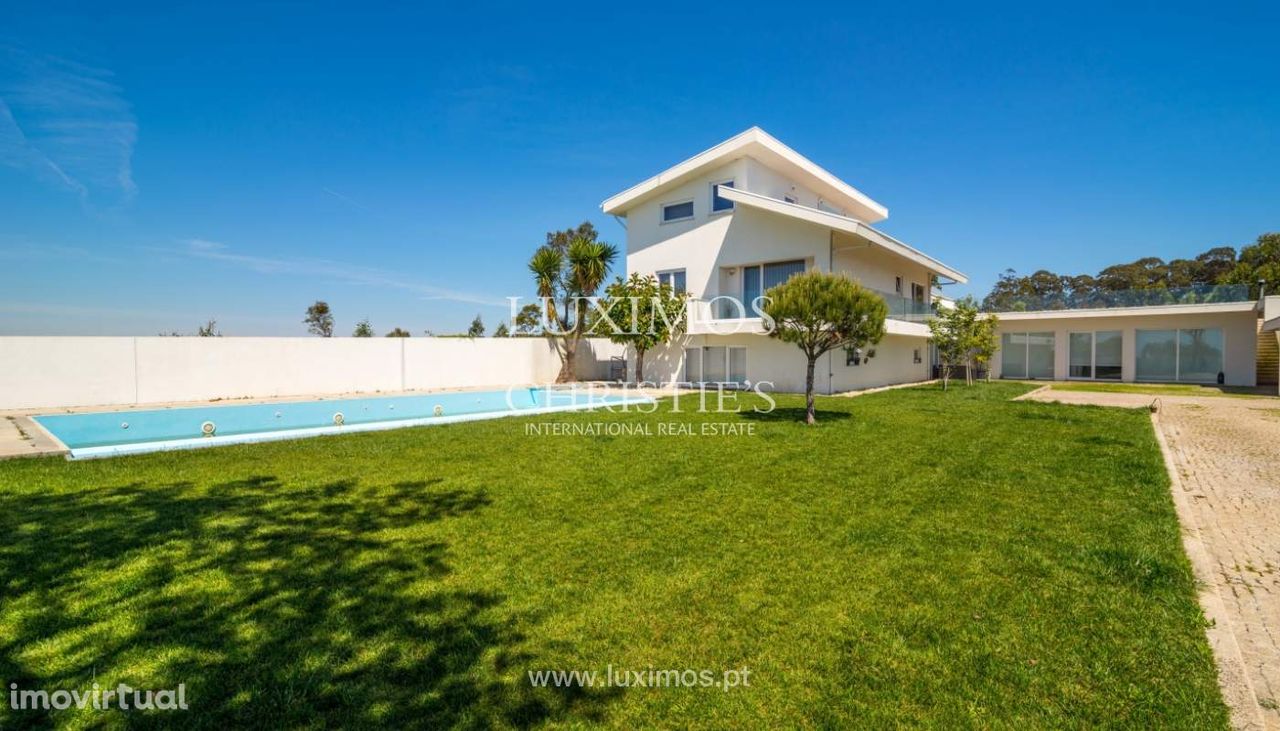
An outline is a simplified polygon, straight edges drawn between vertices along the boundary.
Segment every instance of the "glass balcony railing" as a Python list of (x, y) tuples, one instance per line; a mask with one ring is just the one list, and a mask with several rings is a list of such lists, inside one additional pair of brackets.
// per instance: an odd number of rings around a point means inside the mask
[[(750, 303), (743, 303), (739, 297), (730, 294), (717, 297), (699, 300), (694, 300), (692, 311), (695, 315), (699, 313), (708, 313), (712, 320), (730, 320), (759, 317), (758, 313), (751, 309)], [(872, 289), (871, 291), (881, 296), (886, 302), (888, 309), (887, 318), (913, 322), (922, 322), (936, 312), (931, 303), (917, 301), (899, 294)]]
[(1175, 288), (1139, 289), (1077, 293), (1058, 293), (1018, 295), (1006, 298), (990, 310), (1007, 312), (1135, 307), (1251, 301), (1248, 284), (1233, 285), (1204, 285)]

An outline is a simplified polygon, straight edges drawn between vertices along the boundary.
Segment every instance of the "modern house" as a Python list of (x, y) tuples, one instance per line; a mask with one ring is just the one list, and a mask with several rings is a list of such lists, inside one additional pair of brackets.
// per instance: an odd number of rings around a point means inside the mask
[[(828, 393), (926, 380), (933, 374), (929, 332), (924, 322), (941, 296), (934, 285), (966, 282), (966, 275), (872, 226), (888, 217), (888, 209), (755, 126), (602, 202), (603, 211), (618, 218), (626, 228), (627, 272), (654, 275), (691, 296), (688, 334), (679, 343), (646, 356), (645, 380), (772, 385), (773, 391), (804, 391), (805, 360), (795, 346), (768, 337), (753, 303), (770, 287), (801, 271), (842, 272), (882, 295), (890, 307), (886, 338), (866, 352), (831, 352), (819, 363), (815, 389)], [(1119, 293), (1089, 302), (1062, 301), (1021, 303), (1021, 311), (999, 313), (1001, 350), (991, 367), (995, 376), (1020, 379), (1176, 382), (1250, 386), (1277, 383), (1277, 342), (1280, 338), (1280, 297), (1251, 300), (1247, 286)]]
[[(1154, 297), (1148, 304), (1098, 303), (1088, 306), (999, 313), (1001, 348), (992, 372), (1002, 378), (1210, 384), (1246, 387), (1277, 384), (1276, 335), (1264, 329), (1267, 322), (1259, 317), (1265, 305), (1280, 311), (1280, 297), (1266, 297), (1265, 302), (1250, 299), (1247, 287), (1231, 285), (1192, 291), (1132, 292)], [(1159, 295), (1174, 302), (1167, 304), (1153, 300)], [(1196, 303), (1177, 303), (1183, 299), (1198, 299)]]
[(650, 381), (725, 382), (742, 385), (767, 381), (778, 391), (803, 391), (804, 358), (795, 346), (769, 338), (753, 304), (767, 289), (799, 271), (842, 272), (881, 294), (890, 306), (886, 337), (875, 347), (859, 353), (832, 352), (820, 362), (815, 385), (820, 392), (835, 392), (928, 379), (931, 370), (925, 317), (930, 313), (934, 281), (966, 282), (966, 275), (871, 226), (887, 218), (888, 209), (755, 126), (604, 201), (601, 209), (625, 222), (628, 272), (650, 273), (691, 295), (689, 332), (679, 345), (646, 357), (645, 379)]

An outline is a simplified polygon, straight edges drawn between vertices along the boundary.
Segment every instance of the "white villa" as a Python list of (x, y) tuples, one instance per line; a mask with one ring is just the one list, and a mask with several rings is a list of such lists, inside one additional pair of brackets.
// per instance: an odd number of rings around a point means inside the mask
[(645, 380), (738, 383), (771, 382), (776, 391), (803, 391), (804, 360), (796, 346), (769, 338), (750, 304), (770, 287), (801, 271), (844, 272), (883, 295), (890, 307), (885, 340), (865, 353), (832, 352), (820, 361), (814, 387), (820, 392), (837, 392), (881, 385), (925, 380), (930, 377), (929, 332), (923, 321), (930, 311), (931, 277), (965, 283), (965, 274), (870, 226), (888, 217), (886, 208), (761, 130), (754, 127), (603, 202), (603, 212), (626, 219), (628, 272), (653, 273), (691, 296), (691, 327), (681, 346), (646, 358)]
[[(967, 282), (965, 274), (871, 226), (887, 218), (888, 209), (755, 126), (602, 202), (603, 211), (618, 218), (626, 228), (627, 272), (651, 273), (692, 297), (689, 332), (678, 345), (646, 356), (646, 381), (724, 382), (742, 385), (770, 381), (775, 391), (803, 391), (804, 359), (795, 346), (769, 338), (751, 303), (770, 287), (800, 271), (842, 272), (882, 295), (890, 306), (886, 338), (867, 352), (832, 351), (819, 364), (814, 388), (826, 393), (926, 380), (933, 374), (928, 332), (924, 322), (938, 293), (931, 285)], [(1111, 305), (1000, 314), (1002, 350), (993, 366), (994, 375), (1011, 378), (1217, 383), (1241, 387), (1275, 382), (1280, 297), (1268, 297), (1269, 315), (1260, 320), (1264, 303), (1249, 300), (1217, 294), (1211, 303), (1118, 307)]]

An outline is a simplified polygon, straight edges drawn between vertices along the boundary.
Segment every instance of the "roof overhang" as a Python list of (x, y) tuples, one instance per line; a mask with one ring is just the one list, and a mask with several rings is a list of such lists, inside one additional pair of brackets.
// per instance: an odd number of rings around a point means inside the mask
[(1268, 332), (1277, 331), (1275, 332), (1280, 332), (1280, 316), (1264, 322), (1262, 326), (1262, 330)]
[(835, 205), (850, 212), (859, 218), (873, 223), (888, 218), (888, 209), (790, 148), (758, 127), (751, 128), (604, 201), (600, 206), (605, 214), (626, 215), (627, 211), (657, 195), (663, 189), (684, 183), (711, 169), (744, 156), (753, 157), (771, 168), (796, 180)]
[(1001, 312), (995, 313), (1001, 321), (1053, 320), (1057, 319), (1102, 318), (1181, 315), (1194, 314), (1208, 314), (1256, 312), (1256, 304), (1251, 301), (1238, 302), (1208, 303), (1129, 307), (1054, 310), (1019, 312)]
[(855, 235), (883, 249), (921, 265), (931, 272), (963, 284), (968, 281), (966, 275), (896, 239), (856, 219), (809, 207), (790, 203), (747, 191), (721, 187), (717, 194), (737, 204), (830, 228)]

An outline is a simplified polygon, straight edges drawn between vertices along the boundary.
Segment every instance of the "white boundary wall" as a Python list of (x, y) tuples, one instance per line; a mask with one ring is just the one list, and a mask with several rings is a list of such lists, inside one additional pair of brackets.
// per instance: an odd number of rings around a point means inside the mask
[[(0, 336), (0, 410), (144, 404), (165, 402), (435, 389), (545, 383), (555, 380), (561, 361), (550, 343), (541, 338), (465, 338), (77, 337), (28, 337)], [(595, 359), (623, 353), (620, 347), (604, 341), (582, 345), (578, 371), (583, 378), (600, 378), (608, 367)]]

